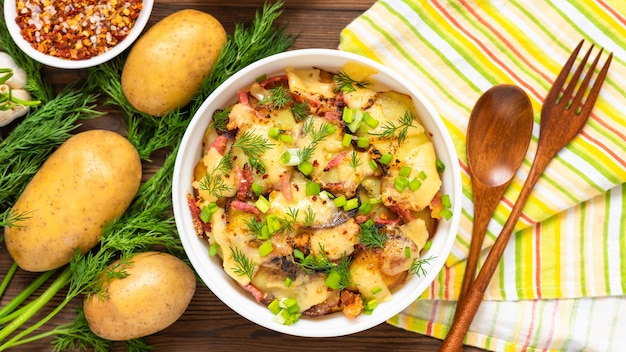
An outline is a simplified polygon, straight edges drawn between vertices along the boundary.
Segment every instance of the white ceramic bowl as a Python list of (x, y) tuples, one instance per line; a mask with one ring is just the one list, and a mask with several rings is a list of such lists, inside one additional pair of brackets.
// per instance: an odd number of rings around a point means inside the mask
[(33, 59), (45, 65), (58, 68), (67, 69), (79, 69), (96, 66), (112, 59), (121, 53), (133, 43), (139, 36), (148, 22), (153, 8), (154, 0), (143, 0), (143, 7), (133, 27), (127, 37), (104, 53), (85, 60), (70, 60), (45, 54), (32, 47), (23, 37), (20, 32), (20, 28), (15, 21), (16, 13), (16, 0), (4, 0), (4, 13), (5, 19), (10, 35), (20, 49)]
[[(359, 332), (383, 323), (415, 301), (429, 286), (438, 274), (450, 252), (457, 233), (461, 208), (461, 177), (457, 156), (450, 136), (438, 114), (421, 93), (399, 74), (372, 60), (357, 55), (330, 49), (303, 49), (275, 55), (252, 64), (234, 75), (215, 90), (206, 100), (192, 119), (181, 142), (175, 165), (173, 184), (173, 206), (178, 230), (187, 255), (198, 274), (212, 292), (232, 309), (252, 322), (273, 330), (297, 336), (318, 337), (340, 336)], [(315, 67), (331, 71), (339, 71), (346, 62), (358, 62), (372, 67), (378, 72), (370, 78), (394, 90), (411, 95), (424, 128), (430, 132), (438, 157), (446, 166), (443, 176), (443, 192), (451, 197), (453, 216), (449, 221), (441, 221), (431, 247), (423, 256), (435, 258), (427, 268), (427, 275), (419, 277), (411, 275), (405, 284), (393, 293), (392, 299), (379, 305), (371, 315), (362, 315), (353, 320), (346, 318), (341, 312), (317, 318), (302, 318), (294, 325), (286, 326), (272, 321), (273, 316), (267, 308), (254, 300), (251, 294), (243, 290), (224, 272), (219, 257), (209, 257), (207, 242), (198, 238), (193, 228), (191, 215), (185, 195), (192, 192), (191, 183), (194, 167), (201, 157), (201, 147), (203, 134), (208, 125), (215, 110), (224, 108), (236, 101), (235, 97), (238, 90), (248, 86), (263, 74), (270, 76), (280, 73), (288, 66), (307, 68)]]

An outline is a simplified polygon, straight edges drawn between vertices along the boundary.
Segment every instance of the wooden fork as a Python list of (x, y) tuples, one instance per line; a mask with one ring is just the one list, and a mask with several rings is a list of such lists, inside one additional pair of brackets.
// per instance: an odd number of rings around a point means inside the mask
[(459, 311), (439, 351), (461, 351), (464, 337), (479, 307), (486, 289), (494, 273), (528, 197), (531, 193), (532, 189), (547, 166), (557, 153), (571, 141), (583, 128), (597, 99), (599, 92), (607, 74), (613, 56), (611, 52), (584, 101), (584, 97), (603, 50), (598, 53), (577, 90), (576, 87), (592, 50), (592, 44), (569, 81), (567, 87), (563, 88), (583, 44), (584, 40), (578, 44), (558, 76), (544, 101), (541, 113), (540, 132), (536, 154), (527, 179), (514, 206), (508, 219), (491, 249), (489, 254), (478, 275), (466, 294), (465, 299), (456, 306)]

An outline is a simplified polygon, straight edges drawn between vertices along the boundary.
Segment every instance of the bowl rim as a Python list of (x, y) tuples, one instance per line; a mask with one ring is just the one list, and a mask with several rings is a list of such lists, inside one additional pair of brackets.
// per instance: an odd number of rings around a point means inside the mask
[[(435, 109), (416, 87), (398, 73), (378, 62), (360, 55), (333, 49), (312, 49), (293, 50), (273, 55), (258, 61), (237, 72), (219, 86), (208, 96), (192, 118), (182, 138), (177, 153), (174, 168), (172, 191), (173, 208), (178, 232), (185, 251), (192, 265), (207, 287), (224, 303), (244, 318), (266, 328), (287, 334), (305, 337), (334, 337), (356, 333), (381, 324), (399, 313), (417, 299), (432, 283), (438, 275), (452, 249), (457, 233), (460, 221), (462, 192), (460, 167), (456, 151), (449, 132)], [(270, 311), (254, 300), (250, 296), (242, 300), (239, 294), (234, 297), (230, 296), (234, 290), (242, 295), (247, 294), (225, 273), (220, 262), (218, 272), (208, 272), (207, 261), (209, 266), (214, 266), (217, 259), (208, 257), (206, 241), (198, 237), (193, 229), (186, 196), (191, 190), (191, 179), (192, 171), (183, 167), (192, 168), (199, 159), (200, 143), (196, 143), (210, 122), (213, 111), (227, 105), (220, 105), (233, 100), (234, 92), (252, 83), (257, 76), (274, 74), (283, 71), (286, 66), (324, 68), (325, 64), (290, 64), (304, 58), (319, 60), (321, 57), (334, 59), (344, 63), (354, 61), (368, 65), (377, 71), (373, 79), (378, 82), (379, 76), (385, 76), (405, 88), (407, 93), (413, 96), (415, 107), (430, 115), (427, 130), (438, 129), (436, 146), (437, 155), (444, 153), (450, 159), (444, 172), (444, 186), (451, 199), (453, 216), (450, 220), (440, 223), (440, 228), (436, 231), (446, 231), (433, 239), (433, 246), (425, 253), (437, 251), (445, 255), (434, 258), (423, 277), (412, 277), (396, 291), (390, 301), (382, 302), (372, 314), (348, 320), (343, 314), (333, 314), (311, 319), (302, 319), (293, 325), (287, 326), (272, 322)], [(335, 321), (342, 322), (329, 328), (326, 323)], [(398, 293), (410, 290), (416, 291), (403, 296)], [(334, 71), (344, 65), (332, 64)], [(273, 66), (277, 68), (274, 72), (267, 68)], [(197, 153), (189, 152), (188, 147)], [(431, 141), (435, 143), (431, 132)], [(214, 103), (213, 110), (208, 110)], [(215, 103), (221, 99), (222, 103)]]
[(47, 66), (64, 69), (81, 69), (96, 66), (112, 59), (121, 53), (133, 44), (143, 31), (149, 21), (155, 0), (143, 0), (143, 7), (133, 27), (127, 36), (120, 42), (109, 50), (101, 54), (86, 60), (70, 60), (45, 54), (35, 49), (22, 37), (19, 27), (15, 21), (16, 13), (16, 0), (4, 0), (4, 18), (10, 35), (19, 48), (26, 54), (33, 59)]

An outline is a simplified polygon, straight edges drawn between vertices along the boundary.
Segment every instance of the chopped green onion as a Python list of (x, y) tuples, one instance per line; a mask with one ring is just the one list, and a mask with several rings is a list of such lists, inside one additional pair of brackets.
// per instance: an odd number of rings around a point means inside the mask
[(450, 208), (452, 204), (451, 205), (451, 201), (449, 195), (445, 194), (442, 197), (442, 204), (444, 208)]
[(379, 160), (379, 162), (385, 165), (387, 165), (392, 161), (393, 157), (392, 155), (388, 153), (384, 153)]
[(349, 147), (351, 144), (353, 135), (348, 133), (347, 133), (343, 135), (342, 145), (345, 147)]
[(344, 121), (348, 124), (353, 122), (354, 120), (355, 110), (348, 108), (344, 108), (342, 116), (343, 121)]
[(361, 125), (363, 117), (363, 113), (357, 110), (356, 110), (353, 115), (354, 115), (353, 121), (350, 123), (348, 125), (349, 130), (354, 133), (358, 130)]
[(399, 175), (403, 177), (407, 178), (409, 177), (412, 170), (411, 167), (407, 166), (403, 166), (400, 170)]
[(407, 179), (403, 177), (396, 177), (394, 180), (394, 188), (399, 192), (403, 192), (406, 187), (407, 187), (409, 183)]
[(218, 252), (219, 246), (219, 244), (215, 242), (210, 245), (208, 251), (210, 257), (211, 257), (215, 256)]
[(281, 310), (281, 308), (279, 304), (279, 299), (274, 299), (267, 307), (274, 315), (278, 314)]
[(200, 219), (205, 223), (211, 222), (210, 221), (210, 220), (212, 213), (209, 207), (208, 206), (203, 206), (199, 215)]
[(331, 270), (328, 274), (325, 283), (326, 286), (334, 290), (338, 289), (341, 281), (341, 276), (337, 271), (333, 270)]
[(300, 250), (296, 248), (295, 250), (294, 248), (293, 254), (294, 258), (301, 260), (302, 260), (306, 257), (304, 257), (304, 253)]
[(336, 207), (343, 207), (346, 203), (347, 201), (345, 196), (343, 195), (340, 196), (334, 199), (334, 204), (335, 202)]
[(375, 295), (376, 294), (382, 291), (382, 288), (379, 286), (376, 287), (371, 290), (371, 293)]
[(452, 211), (448, 209), (443, 209), (440, 213), (441, 216), (447, 220), (451, 220), (450, 219), (452, 216)]
[(261, 233), (259, 234), (257, 234), (257, 239), (269, 239), (270, 237), (270, 232), (267, 223), (265, 223), (261, 228)]
[(299, 312), (299, 307), (295, 298), (286, 298), (279, 301), (279, 306), (284, 309), (293, 314)]
[(376, 170), (378, 168), (378, 164), (373, 160), (371, 158), (368, 162), (369, 165), (372, 170)]
[(355, 209), (359, 206), (358, 201), (359, 201), (358, 198), (353, 198), (348, 200), (347, 200), (344, 206), (343, 207), (344, 211), (349, 211)]
[(368, 137), (358, 137), (357, 142), (357, 147), (360, 148), (369, 148), (370, 144), (370, 141)]
[(267, 240), (261, 244), (258, 248), (259, 252), (260, 257), (264, 257), (270, 254), (273, 250), (273, 246), (270, 240)]
[(441, 160), (437, 159), (436, 162), (436, 166), (439, 173), (443, 173), (445, 170), (445, 165)]
[(411, 191), (415, 191), (420, 188), (422, 183), (421, 182), (419, 179), (415, 178), (413, 178), (409, 183), (409, 188)]
[(254, 203), (255, 207), (262, 213), (266, 213), (269, 209), (270, 208), (270, 204), (268, 200), (263, 196), (259, 196), (258, 200)]
[(280, 141), (284, 143), (291, 143), (292, 141), (292, 137), (291, 135), (281, 134), (280, 137)]
[(306, 161), (304, 161), (299, 164), (298, 165), (298, 170), (303, 174), (306, 176), (307, 176), (312, 172), (314, 168), (312, 164)]
[(274, 139), (278, 138), (280, 135), (280, 130), (278, 127), (274, 126), (275, 127), (270, 128), (268, 132), (268, 136)]
[(363, 202), (359, 208), (359, 212), (363, 214), (367, 214), (371, 212), (372, 208), (372, 204), (369, 202)]
[(372, 128), (376, 128), (379, 124), (379, 121), (377, 120), (373, 117), (367, 112), (364, 112), (363, 116), (363, 120), (368, 126)]
[(407, 258), (407, 259), (411, 257), (411, 250), (409, 246), (406, 246), (404, 249), (405, 258)]
[(379, 204), (383, 201), (379, 198), (372, 198), (368, 201), (373, 205)]
[(284, 280), (286, 281), (284, 282), (286, 287), (290, 287), (293, 281), (290, 277), (288, 277)]
[(426, 175), (425, 171), (422, 170), (418, 175), (421, 180), (425, 180), (427, 177), (427, 173)]
[(251, 188), (253, 192), (257, 195), (261, 195), (263, 192), (263, 186), (259, 184), (256, 183), (252, 183)]
[(432, 241), (427, 241), (425, 244), (423, 249), (426, 250), (430, 249), (432, 245)]
[(312, 196), (319, 195), (321, 190), (320, 184), (313, 182), (307, 182), (306, 186), (305, 191), (306, 196)]
[(257, 83), (259, 83), (263, 81), (267, 78), (267, 74), (263, 74), (259, 76), (255, 79)]
[(289, 148), (280, 156), (279, 161), (284, 165), (289, 166), (293, 166), (298, 165), (301, 161), (301, 160), (298, 154), (299, 149), (297, 148)]

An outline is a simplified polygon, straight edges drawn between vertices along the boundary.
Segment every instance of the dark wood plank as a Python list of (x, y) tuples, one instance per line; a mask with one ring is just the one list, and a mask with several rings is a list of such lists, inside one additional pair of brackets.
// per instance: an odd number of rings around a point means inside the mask
[[(199, 286), (189, 308), (179, 321), (163, 331), (145, 338), (158, 351), (254, 351), (263, 352), (288, 350), (309, 351), (436, 351), (442, 341), (400, 329), (385, 323), (362, 333), (334, 338), (302, 338), (281, 334), (258, 326), (241, 317), (225, 305), (205, 287)], [(277, 23), (288, 28), (288, 32), (299, 37), (292, 49), (309, 48), (338, 48), (340, 30), (373, 4), (375, 0), (309, 0), (305, 1), (287, 0), (284, 5), (284, 12)], [(199, 1), (182, 0), (176, 1), (157, 0), (149, 26), (170, 13), (185, 8), (193, 8), (213, 14), (224, 26), (228, 33), (232, 33), (236, 23), (250, 23), (264, 4), (264, 0), (222, 1), (215, 0)], [(73, 71), (44, 68), (46, 79), (58, 90), (70, 82), (86, 78), (86, 74), (83, 70)], [(3, 306), (30, 283), (38, 275), (19, 270), (0, 302)], [(82, 129), (101, 128), (122, 131), (123, 127), (117, 111), (104, 109), (110, 113), (86, 124)], [(72, 319), (75, 315), (73, 308), (81, 306), (81, 299), (76, 299), (47, 324), (40, 328), (40, 332), (48, 331)], [(51, 351), (50, 339), (45, 339), (15, 348), (15, 351)], [(11, 259), (6, 250), (4, 243), (0, 243), (0, 276), (4, 276), (11, 264)], [(64, 292), (60, 292), (35, 318), (40, 318), (63, 299)], [(155, 165), (146, 167), (148, 178), (158, 165), (158, 159)], [(115, 350), (124, 351), (123, 343), (115, 343)], [(479, 349), (466, 348), (467, 352)]]

